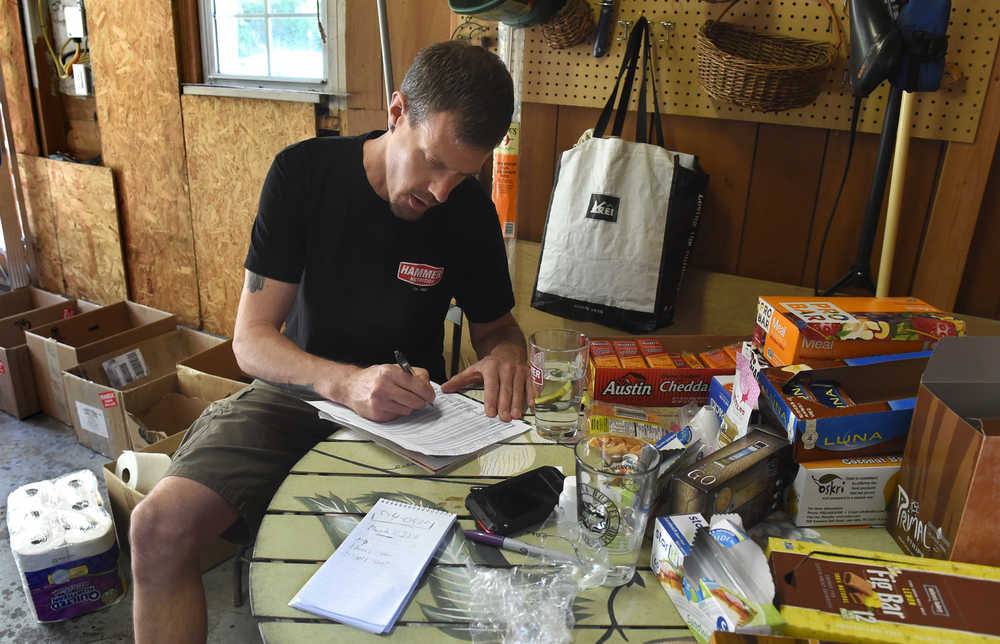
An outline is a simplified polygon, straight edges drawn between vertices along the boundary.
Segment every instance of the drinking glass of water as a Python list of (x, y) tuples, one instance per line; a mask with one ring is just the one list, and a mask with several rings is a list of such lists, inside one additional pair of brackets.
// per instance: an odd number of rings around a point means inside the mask
[(589, 355), (589, 339), (585, 334), (567, 329), (545, 329), (531, 334), (529, 338), (529, 369), (533, 392), (536, 427), (538, 433), (543, 437), (557, 440), (574, 438), (577, 434), (581, 418), (580, 406), (586, 383), (586, 372)]

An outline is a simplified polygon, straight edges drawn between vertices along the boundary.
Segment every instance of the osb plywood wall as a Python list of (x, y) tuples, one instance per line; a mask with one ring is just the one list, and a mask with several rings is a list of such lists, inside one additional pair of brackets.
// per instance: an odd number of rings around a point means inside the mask
[(202, 320), (205, 331), (231, 336), (244, 276), (242, 265), (246, 255), (259, 192), (274, 155), (289, 144), (316, 135), (313, 104), (198, 96), (182, 96), (184, 124)]
[(10, 116), (12, 133), (16, 151), (32, 155), (38, 155), (39, 151), (31, 106), (31, 93), (18, 0), (0, 0), (0, 70), (2, 74)]
[(35, 257), (36, 274), (32, 282), (45, 289), (59, 293), (63, 292), (64, 285), (55, 220), (53, 210), (46, 159), (19, 153), (18, 162), (25, 205), (25, 212), (29, 228), (29, 237)]
[(175, 313), (184, 324), (198, 327), (200, 322), (194, 250), (186, 176), (178, 74), (171, 1), (155, 0), (138, 3), (123, 3), (112, 0), (88, 0), (87, 11), (95, 83), (98, 116), (105, 165), (114, 170), (118, 183), (120, 208), (131, 298), (137, 302)]
[(92, 166), (18, 154), (27, 216), (36, 259), (37, 283), (43, 288), (101, 304), (108, 304), (127, 298), (113, 179), (110, 168)]
[(127, 293), (112, 172), (110, 168), (47, 160), (50, 185), (66, 294), (104, 305), (127, 299)]

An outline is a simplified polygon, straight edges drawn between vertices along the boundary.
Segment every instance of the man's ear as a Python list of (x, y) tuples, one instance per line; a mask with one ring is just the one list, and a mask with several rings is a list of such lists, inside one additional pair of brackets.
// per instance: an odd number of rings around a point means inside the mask
[(388, 109), (388, 125), (390, 130), (394, 129), (398, 121), (402, 116), (406, 110), (406, 101), (405, 96), (398, 91), (394, 91), (391, 97)]

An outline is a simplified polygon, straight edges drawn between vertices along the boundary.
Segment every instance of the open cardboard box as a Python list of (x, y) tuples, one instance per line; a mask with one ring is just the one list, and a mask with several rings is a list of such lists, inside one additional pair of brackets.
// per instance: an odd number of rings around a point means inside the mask
[(177, 433), (185, 431), (210, 403), (230, 395), (243, 388), (244, 384), (234, 381), (217, 381), (204, 379), (194, 372), (182, 371), (164, 376), (146, 384), (122, 393), (121, 397), (125, 418), (125, 428), (132, 451), (139, 451)]
[[(605, 402), (641, 406), (683, 406), (689, 403), (706, 404), (712, 376), (733, 374), (734, 368), (713, 369), (709, 368), (616, 367), (599, 366), (591, 359), (588, 365), (588, 391), (592, 399)], [(654, 338), (660, 341), (666, 351), (699, 353), (744, 340), (745, 336), (680, 335), (676, 336), (640, 336), (644, 338)], [(611, 338), (593, 338), (599, 340), (615, 340), (630, 339), (624, 336)]]
[[(119, 544), (124, 548), (128, 546), (128, 539), (131, 513), (145, 495), (130, 488), (115, 474), (116, 463), (113, 461), (104, 465), (102, 472), (106, 481), (111, 508), (118, 537)], [(202, 571), (210, 569), (232, 556), (237, 551), (237, 546), (222, 539), (218, 538), (202, 550), (200, 560)], [(173, 455), (180, 444), (185, 432), (181, 431), (164, 440), (135, 451), (159, 453)]]
[(224, 342), (222, 338), (183, 327), (179, 327), (166, 333), (88, 360), (63, 372), (63, 377), (69, 411), (78, 442), (110, 458), (116, 458), (123, 450), (132, 448), (127, 433), (126, 410), (124, 392), (131, 391), (166, 375), (175, 373), (178, 361)]
[(176, 327), (176, 317), (172, 314), (132, 302), (123, 301), (66, 319), (36, 327), (24, 333), (31, 357), (40, 404), (42, 411), (68, 425), (72, 423), (62, 375), (63, 371), (89, 359), (170, 331)]
[[(799, 462), (875, 455), (900, 454), (906, 441), (921, 375), (927, 364), (927, 358), (905, 359), (800, 371), (778, 367), (762, 369), (759, 378), (762, 394), (793, 445), (795, 460)], [(834, 383), (853, 400), (854, 405), (833, 407), (800, 396), (800, 390), (809, 388), (809, 381), (819, 386), (823, 383)]]
[(934, 351), (920, 385), (894, 503), (889, 514), (890, 531), (903, 551), (915, 555), (1000, 566), (996, 519), (1000, 493), (1000, 337), (967, 337), (942, 340)]
[[(40, 409), (31, 359), (25, 340), (25, 330), (73, 316), (82, 311), (79, 302), (32, 288), (23, 288), (0, 296), (0, 314), (11, 313), (0, 320), (0, 409), (18, 418), (23, 418), (38, 412)], [(12, 313), (15, 306), (42, 305), (38, 308)], [(17, 300), (3, 299), (17, 294)]]
[(224, 388), (230, 386), (233, 382), (248, 386), (254, 378), (242, 371), (237, 362), (233, 352), (231, 340), (227, 340), (218, 345), (178, 362), (178, 373), (185, 372), (199, 375), (200, 380), (206, 383), (212, 383), (216, 386)]

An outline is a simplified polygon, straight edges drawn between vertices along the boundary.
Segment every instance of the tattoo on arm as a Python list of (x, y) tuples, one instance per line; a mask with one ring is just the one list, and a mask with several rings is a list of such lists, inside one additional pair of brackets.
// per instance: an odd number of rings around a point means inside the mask
[(261, 276), (247, 270), (246, 284), (248, 289), (252, 294), (260, 290), (264, 287), (265, 279)]

